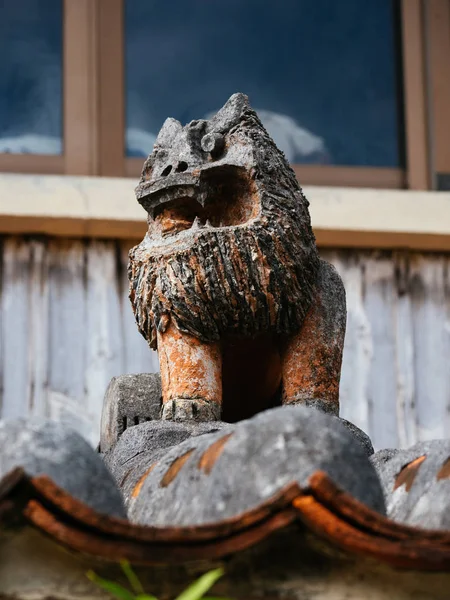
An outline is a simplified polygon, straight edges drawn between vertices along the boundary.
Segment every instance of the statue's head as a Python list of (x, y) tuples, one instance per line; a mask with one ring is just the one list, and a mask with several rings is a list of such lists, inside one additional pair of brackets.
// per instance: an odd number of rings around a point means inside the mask
[(141, 331), (155, 345), (155, 329), (164, 314), (170, 314), (180, 328), (206, 340), (215, 339), (228, 332), (245, 335), (270, 330), (281, 333), (299, 328), (311, 300), (318, 259), (308, 211), (308, 203), (283, 153), (277, 148), (244, 95), (237, 92), (210, 119), (193, 121), (183, 127), (177, 120), (169, 118), (165, 122), (156, 140), (153, 151), (145, 162), (140, 182), (136, 189), (137, 198), (148, 214), (148, 232), (144, 240), (131, 254), (131, 296)]
[(145, 162), (140, 182), (136, 190), (137, 199), (148, 212), (151, 237), (157, 239), (175, 236), (182, 231), (243, 225), (261, 217), (267, 207), (263, 197), (265, 190), (263, 184), (264, 176), (289, 179), (291, 202), (292, 194), (296, 195), (297, 210), (306, 202), (292, 172), (283, 155), (276, 147), (249, 104), (246, 95), (237, 92), (211, 119), (192, 121), (183, 127), (179, 121), (169, 118), (164, 123), (155, 143), (153, 151)]

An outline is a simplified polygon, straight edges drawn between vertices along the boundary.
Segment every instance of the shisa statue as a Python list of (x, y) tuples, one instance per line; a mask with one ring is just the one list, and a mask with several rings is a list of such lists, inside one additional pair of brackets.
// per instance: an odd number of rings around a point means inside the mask
[(311, 227), (307, 201), (288, 162), (269, 136), (243, 94), (236, 94), (209, 120), (195, 120), (184, 126), (174, 119), (166, 120), (157, 138), (153, 151), (145, 162), (140, 182), (136, 190), (137, 199), (148, 213), (148, 231), (143, 241), (131, 251), (129, 267), (130, 295), (139, 330), (153, 348), (159, 351), (163, 403), (162, 418), (172, 420), (213, 420), (238, 421), (277, 404), (302, 404), (318, 406), (326, 412), (338, 414), (338, 392), (346, 318), (345, 293), (341, 279), (333, 267), (319, 258)]
[(323, 470), (355, 497), (382, 514), (396, 480), (391, 477), (383, 494), (391, 456), (373, 461), (382, 477), (380, 481), (367, 457), (374, 453), (370, 440), (357, 427), (339, 417), (339, 384), (346, 319), (345, 293), (341, 279), (333, 267), (319, 258), (311, 226), (307, 201), (283, 153), (275, 145), (243, 94), (236, 94), (209, 120), (192, 121), (184, 127), (175, 119), (167, 119), (145, 164), (135, 195), (148, 214), (148, 231), (143, 241), (130, 252), (129, 274), (131, 302), (140, 332), (159, 353), (161, 377), (150, 374), (113, 378), (105, 398), (100, 449), (121, 488), (129, 516), (135, 522), (162, 525), (213, 522), (243, 511), (263, 501), (293, 478), (304, 486), (313, 471)]

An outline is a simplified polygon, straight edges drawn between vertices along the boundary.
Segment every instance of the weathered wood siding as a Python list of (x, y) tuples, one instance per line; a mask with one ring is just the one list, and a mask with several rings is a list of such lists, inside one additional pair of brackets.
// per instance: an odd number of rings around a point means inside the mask
[[(10, 417), (32, 414), (49, 416), (71, 423), (94, 444), (97, 440), (103, 394), (111, 377), (118, 374), (158, 370), (157, 355), (149, 349), (137, 331), (127, 297), (127, 253), (132, 242), (5, 238), (1, 241), (0, 275), (0, 417)], [(408, 446), (418, 440), (448, 436), (450, 429), (450, 329), (449, 256), (441, 254), (399, 253), (356, 251), (323, 251), (321, 255), (336, 266), (342, 277), (347, 291), (348, 319), (341, 387), (341, 414), (369, 433), (376, 447)]]

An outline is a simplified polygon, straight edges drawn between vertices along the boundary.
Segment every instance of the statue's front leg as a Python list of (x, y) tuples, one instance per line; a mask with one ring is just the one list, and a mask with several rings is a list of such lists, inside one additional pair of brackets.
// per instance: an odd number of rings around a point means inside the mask
[(162, 419), (177, 421), (206, 421), (219, 420), (221, 415), (222, 389), (222, 354), (219, 344), (213, 343), (203, 343), (193, 336), (180, 332), (172, 321), (164, 333), (159, 332), (157, 341), (160, 365), (163, 403), (162, 410)]
[(282, 355), (283, 400), (283, 404), (303, 404), (317, 407), (327, 412), (339, 414), (339, 386), (346, 322), (346, 311), (345, 290), (341, 279), (335, 269), (328, 263), (321, 261), (316, 294), (301, 330), (286, 343)]

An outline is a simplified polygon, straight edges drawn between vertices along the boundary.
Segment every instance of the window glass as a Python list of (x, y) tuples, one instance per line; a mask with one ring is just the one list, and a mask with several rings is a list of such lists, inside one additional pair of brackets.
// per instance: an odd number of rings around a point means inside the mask
[(0, 21), (0, 153), (60, 154), (62, 150), (62, 8), (61, 0), (1, 0)]
[(277, 2), (258, 0), (176, 0), (165, 2), (155, 0), (125, 0), (126, 40), (126, 146), (128, 156), (146, 156), (165, 117), (172, 116), (184, 122), (205, 117), (224, 103), (235, 91), (246, 92), (266, 127), (292, 163), (318, 163), (397, 167), (400, 163), (399, 140), (400, 123), (394, 10), (391, 0), (297, 0), (281, 0)]

